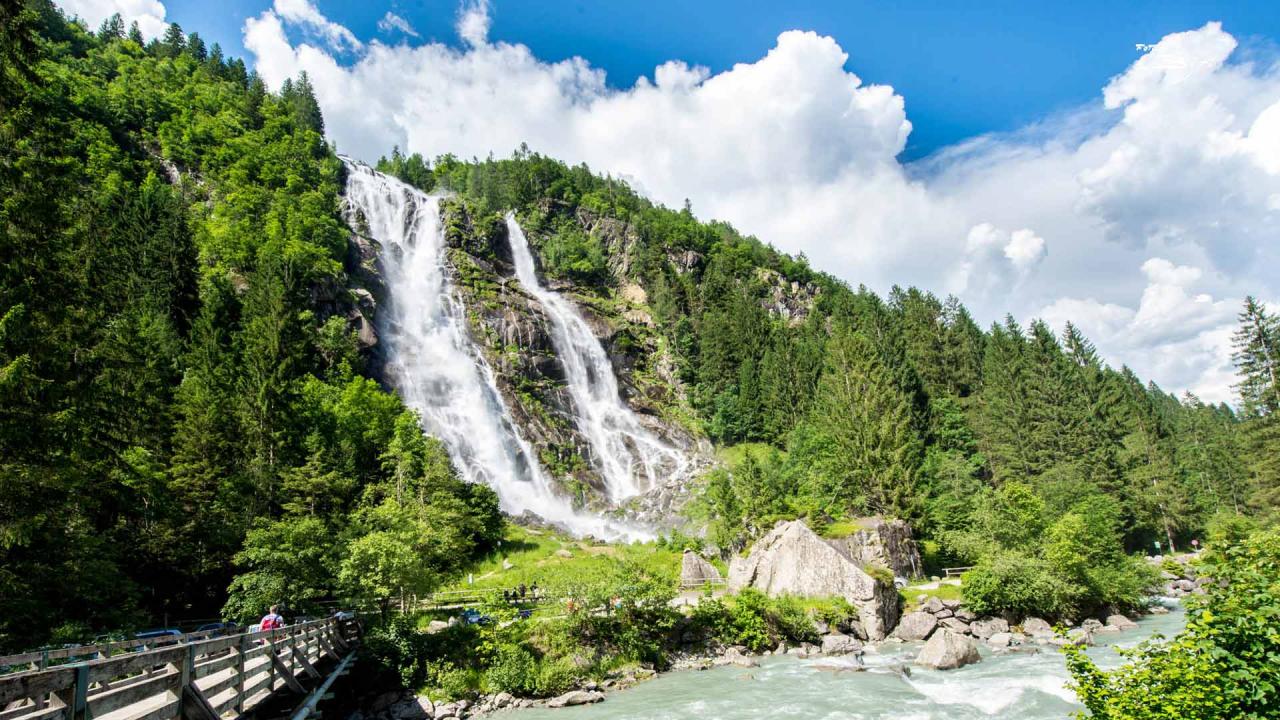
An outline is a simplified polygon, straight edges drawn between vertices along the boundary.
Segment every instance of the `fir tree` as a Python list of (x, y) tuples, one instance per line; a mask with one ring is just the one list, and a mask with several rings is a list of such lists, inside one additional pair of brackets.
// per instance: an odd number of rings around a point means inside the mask
[(125, 27), (124, 22), (120, 13), (115, 13), (103, 21), (98, 31), (98, 38), (105, 42), (125, 38)]

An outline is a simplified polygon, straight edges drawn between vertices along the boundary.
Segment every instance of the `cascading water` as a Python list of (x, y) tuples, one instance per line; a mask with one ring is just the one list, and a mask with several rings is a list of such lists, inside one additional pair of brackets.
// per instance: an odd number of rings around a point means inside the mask
[(491, 369), (469, 337), (464, 308), (452, 290), (446, 267), (446, 251), (438, 199), (358, 163), (345, 159), (348, 171), (344, 209), (350, 226), (358, 227), (358, 213), (362, 213), (370, 235), (382, 245), (381, 257), (389, 300), (379, 313), (379, 327), (386, 354), (386, 375), (406, 404), (420, 414), (426, 431), (442, 440), (457, 468), (468, 482), (483, 482), (497, 491), (503, 510), (514, 514), (529, 511), (580, 534), (592, 534), (607, 538), (646, 536), (643, 531), (574, 510), (568, 500), (556, 494), (551, 483), (515, 425), (498, 389)]
[(679, 476), (687, 471), (688, 461), (682, 453), (658, 438), (643, 425), (638, 417), (622, 400), (610, 360), (586, 321), (566, 299), (544, 287), (539, 280), (527, 239), (513, 214), (509, 213), (506, 219), (517, 279), (542, 305), (552, 321), (553, 344), (566, 372), (567, 386), (574, 404), (578, 429), (589, 442), (593, 459), (602, 476), (610, 499), (615, 503), (654, 487), (662, 477)]

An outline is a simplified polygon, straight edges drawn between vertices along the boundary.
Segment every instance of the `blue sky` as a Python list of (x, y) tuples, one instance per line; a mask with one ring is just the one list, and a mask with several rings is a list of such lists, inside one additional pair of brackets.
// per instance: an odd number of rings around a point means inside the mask
[[(1246, 50), (1280, 39), (1280, 11), (1274, 1), (1213, 3), (1179, 0), (1039, 2), (1028, 0), (989, 2), (745, 2), (666, 0), (591, 2), (524, 2), (497, 0), (492, 5), (490, 39), (527, 44), (537, 56), (550, 62), (580, 55), (607, 72), (610, 85), (625, 88), (666, 60), (677, 58), (720, 72), (739, 62), (752, 62), (769, 49), (780, 32), (799, 27), (834, 37), (851, 56), (846, 67), (869, 83), (891, 84), (907, 100), (907, 112), (914, 126), (903, 157), (909, 160), (981, 133), (1010, 131), (1095, 98), (1106, 81), (1136, 59), (1135, 43), (1154, 43), (1167, 34), (1220, 19)], [(459, 4), (451, 0), (380, 3), (345, 0), (320, 0), (316, 5), (330, 20), (344, 25), (362, 39), (418, 40), (380, 32), (376, 24), (388, 9), (407, 19), (423, 39), (458, 44), (452, 27)], [(242, 55), (243, 21), (270, 6), (260, 0), (167, 0), (168, 17)]]

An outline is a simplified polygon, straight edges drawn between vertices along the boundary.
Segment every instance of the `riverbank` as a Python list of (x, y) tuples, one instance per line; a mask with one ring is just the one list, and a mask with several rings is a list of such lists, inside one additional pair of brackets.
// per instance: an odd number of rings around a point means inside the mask
[[(915, 668), (909, 662), (923, 644), (890, 642), (866, 646), (861, 668), (851, 658), (776, 656), (758, 658), (758, 667), (714, 666), (702, 672), (670, 672), (623, 692), (609, 694), (603, 703), (564, 709), (528, 708), (493, 715), (508, 720), (669, 720), (675, 717), (723, 720), (787, 717), (878, 720), (1058, 720), (1081, 708), (1066, 685), (1068, 677), (1063, 656), (1052, 646), (1030, 646), (1014, 653), (981, 647), (982, 662), (955, 670), (937, 671)], [(1122, 661), (1115, 649), (1132, 646), (1158, 633), (1170, 637), (1184, 626), (1182, 607), (1176, 605), (1170, 613), (1144, 616), (1133, 631), (1098, 636), (1089, 653), (1104, 667), (1114, 667)]]
[[(600, 681), (590, 681), (558, 697), (534, 700), (501, 693), (467, 701), (436, 702), (408, 693), (389, 693), (376, 698), (365, 711), (352, 714), (348, 720), (442, 720), (488, 716), (534, 720), (539, 718), (592, 719), (709, 717), (729, 719), (773, 716), (787, 708), (809, 708), (801, 717), (898, 718), (1060, 718), (1078, 707), (1067, 685), (1065, 662), (1057, 647), (1070, 641), (1031, 627), (1012, 628), (1007, 642), (976, 642), (982, 661), (950, 671), (923, 669), (912, 662), (925, 643), (891, 638), (878, 643), (858, 644), (853, 652), (807, 644), (752, 654), (739, 647), (719, 647), (709, 653), (685, 653), (674, 656), (669, 672), (658, 673), (647, 667), (622, 668)], [(1091, 647), (1088, 651), (1104, 669), (1120, 663), (1115, 648), (1133, 646), (1154, 634), (1173, 635), (1183, 627), (1183, 610), (1170, 598), (1173, 610), (1162, 604), (1130, 626), (1111, 626), (1100, 632), (1088, 625), (1070, 629), (1068, 636)], [(856, 713), (847, 709), (855, 696), (860, 704)]]

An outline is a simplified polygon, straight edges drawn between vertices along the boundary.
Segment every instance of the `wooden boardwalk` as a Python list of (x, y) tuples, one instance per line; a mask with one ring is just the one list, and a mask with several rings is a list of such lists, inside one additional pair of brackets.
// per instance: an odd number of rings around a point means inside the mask
[[(106, 657), (41, 669), (27, 670), (0, 676), (0, 720), (227, 720), (248, 715), (267, 701), (289, 692), (297, 697), (299, 720), (311, 712), (329, 683), (317, 668), (338, 663), (333, 675), (345, 668), (360, 637), (360, 621), (329, 618), (273, 630), (204, 639), (112, 655), (99, 649)], [(68, 659), (87, 654), (88, 648), (72, 648)]]

